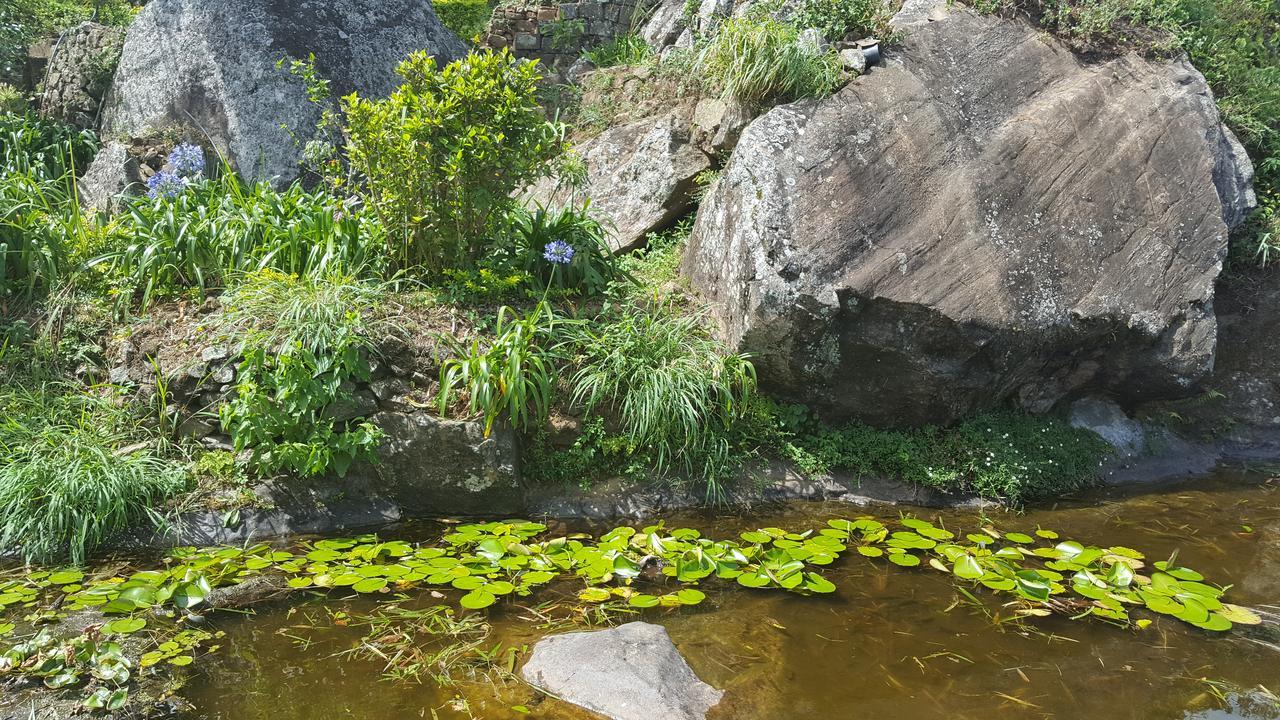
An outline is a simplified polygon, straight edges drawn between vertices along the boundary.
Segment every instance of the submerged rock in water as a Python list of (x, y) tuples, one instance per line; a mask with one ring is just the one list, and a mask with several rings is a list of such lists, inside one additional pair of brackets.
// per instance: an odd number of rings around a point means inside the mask
[(616, 720), (701, 720), (720, 700), (723, 693), (701, 681), (681, 656), (663, 627), (643, 622), (633, 622), (608, 630), (570, 633), (546, 638), (537, 643), (522, 671), (523, 678), (535, 686), (561, 699)]
[(943, 423), (1012, 400), (1030, 411), (1044, 411), (1063, 399), (1101, 392), (1128, 402), (1187, 394), (1212, 369), (1217, 332), (1212, 303), (1229, 231), (1253, 203), (1250, 166), (1221, 122), (1204, 78), (1184, 60), (1152, 61), (1133, 54), (1088, 63), (1025, 22), (955, 10), (947, 18), (913, 26), (897, 56), (828, 98), (780, 106), (751, 122), (701, 210), (685, 258), (685, 272), (713, 306), (728, 342), (752, 354), (763, 387), (792, 401), (805, 402), (831, 420), (855, 418), (877, 425), (906, 426)]

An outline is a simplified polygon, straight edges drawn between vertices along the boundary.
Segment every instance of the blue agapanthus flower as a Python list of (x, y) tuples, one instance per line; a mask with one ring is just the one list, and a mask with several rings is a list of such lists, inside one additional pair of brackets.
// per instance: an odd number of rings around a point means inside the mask
[(150, 178), (147, 182), (149, 189), (148, 196), (154, 199), (161, 198), (173, 198), (183, 193), (187, 188), (189, 184), (187, 179), (169, 171), (161, 171)]
[(574, 247), (561, 240), (556, 240), (546, 244), (543, 255), (544, 259), (551, 263), (565, 265), (570, 263), (575, 253)]
[(203, 173), (206, 163), (204, 150), (199, 146), (188, 143), (182, 143), (174, 148), (168, 157), (168, 163), (178, 175), (185, 177), (195, 176)]

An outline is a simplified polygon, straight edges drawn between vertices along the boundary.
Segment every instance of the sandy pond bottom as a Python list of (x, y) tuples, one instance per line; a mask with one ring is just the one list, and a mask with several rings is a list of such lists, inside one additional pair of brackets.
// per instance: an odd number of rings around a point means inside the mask
[[(906, 569), (848, 554), (824, 573), (839, 589), (832, 597), (802, 597), (776, 591), (750, 590), (714, 579), (702, 585), (709, 595), (704, 605), (674, 611), (648, 610), (633, 617), (663, 624), (700, 677), (727, 692), (711, 718), (765, 720), (802, 718), (899, 719), (1087, 718), (1094, 720), (1189, 718), (1278, 718), (1275, 704), (1217, 696), (1208, 680), (1280, 692), (1280, 652), (1233, 633), (1216, 637), (1164, 617), (1143, 631), (1119, 629), (1090, 619), (1035, 618), (1024, 627), (996, 621), (1008, 616), (990, 592), (976, 592), (984, 606), (961, 602), (949, 576), (927, 569)], [(201, 671), (183, 694), (200, 709), (190, 720), (398, 720), (402, 718), (586, 718), (590, 715), (512, 681), (505, 684), (466, 684), (453, 688), (382, 680), (380, 663), (333, 656), (357, 642), (360, 632), (333, 625), (329, 612), (370, 610), (372, 606), (330, 598), (322, 603), (263, 608), (254, 617), (216, 616), (209, 621), (227, 633), (222, 649), (199, 663)], [(1155, 559), (1178, 550), (1180, 563), (1201, 570), (1211, 582), (1234, 585), (1229, 594), (1240, 605), (1280, 605), (1280, 481), (1266, 474), (1232, 472), (1180, 487), (1105, 496), (1020, 514), (987, 512), (1004, 529), (1050, 528), (1086, 543), (1135, 547)], [(666, 518), (668, 527), (689, 526), (721, 538), (765, 525), (797, 530), (821, 526), (829, 518), (867, 514), (896, 517), (899, 511), (940, 518), (950, 528), (974, 529), (982, 519), (977, 510), (863, 509), (843, 505), (797, 504), (729, 518), (690, 514)], [(491, 607), (495, 642), (529, 646), (548, 631), (519, 607)], [(433, 603), (425, 592), (405, 606)], [(426, 539), (438, 529), (426, 526), (413, 531)]]

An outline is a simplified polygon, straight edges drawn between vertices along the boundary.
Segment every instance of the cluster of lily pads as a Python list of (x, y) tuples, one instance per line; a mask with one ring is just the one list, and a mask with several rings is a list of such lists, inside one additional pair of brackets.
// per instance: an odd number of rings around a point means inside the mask
[[(1206, 583), (1199, 572), (1177, 565), (1175, 558), (1148, 563), (1142, 553), (1124, 546), (1089, 547), (1045, 529), (1003, 533), (988, 525), (962, 536), (928, 520), (906, 517), (894, 523), (863, 517), (828, 521), (827, 526), (798, 533), (772, 527), (744, 532), (734, 539), (715, 540), (689, 528), (669, 529), (660, 524), (643, 528), (619, 527), (594, 539), (587, 533), (545, 538), (546, 525), (519, 520), (459, 525), (432, 546), (368, 536), (319, 540), (288, 550), (261, 544), (248, 547), (180, 548), (170, 552), (162, 567), (127, 574), (88, 575), (76, 569), (19, 573), (0, 578), (0, 612), (26, 611), (25, 622), (35, 625), (92, 607), (115, 619), (71, 642), (75, 651), (60, 650), (70, 663), (50, 662), (52, 641), (40, 634), (0, 654), (0, 674), (17, 673), (41, 677), (49, 687), (66, 687), (87, 674), (108, 684), (89, 697), (108, 706), (120, 698), (110, 686), (124, 684), (129, 670), (163, 662), (180, 666), (193, 660), (187, 649), (210, 638), (163, 637), (134, 664), (106, 636), (134, 633), (146, 625), (146, 617), (188, 618), (202, 610), (216, 589), (266, 575), (278, 577), (283, 590), (357, 594), (391, 599), (420, 587), (453, 588), (462, 607), (478, 611), (511, 596), (527, 596), (552, 582), (583, 582), (576, 598), (587, 605), (614, 602), (637, 608), (695, 606), (707, 597), (699, 588), (714, 578), (750, 588), (774, 588), (805, 594), (831, 594), (837, 587), (818, 572), (850, 551), (867, 559), (883, 559), (897, 566), (931, 568), (1014, 599), (1019, 612), (1034, 616), (1053, 612), (1129, 625), (1132, 611), (1143, 608), (1213, 632), (1261, 621), (1251, 610), (1221, 601), (1226, 589)], [(16, 622), (0, 623), (0, 635), (14, 631)]]

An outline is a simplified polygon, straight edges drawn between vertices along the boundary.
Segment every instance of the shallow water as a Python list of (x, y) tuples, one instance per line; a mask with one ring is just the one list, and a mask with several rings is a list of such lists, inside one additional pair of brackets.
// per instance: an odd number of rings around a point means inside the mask
[[(648, 610), (634, 617), (663, 624), (699, 676), (726, 693), (711, 718), (764, 720), (802, 718), (1110, 718), (1278, 718), (1274, 705), (1216, 697), (1206, 680), (1280, 691), (1280, 652), (1233, 634), (1216, 637), (1165, 617), (1141, 631), (1058, 617), (1035, 619), (1018, 628), (989, 592), (977, 593), (983, 606), (961, 603), (949, 576), (925, 569), (905, 569), (848, 554), (823, 573), (839, 587), (834, 597), (803, 597), (776, 591), (750, 590), (715, 580), (703, 583), (709, 597), (703, 605), (676, 611)], [(506, 685), (466, 684), (453, 689), (380, 680), (381, 664), (332, 656), (354, 644), (361, 633), (334, 625), (327, 612), (357, 612), (370, 606), (330, 599), (321, 604), (261, 609), (255, 617), (216, 615), (209, 622), (227, 633), (222, 649), (197, 664), (201, 669), (182, 694), (199, 707), (192, 720), (390, 720), (402, 718), (584, 718), (588, 715), (512, 681)], [(1201, 570), (1211, 582), (1234, 585), (1228, 595), (1239, 605), (1280, 605), (1280, 480), (1265, 473), (1230, 472), (1181, 487), (1106, 496), (1020, 515), (988, 511), (996, 525), (1008, 529), (1049, 528), (1084, 542), (1128, 545), (1155, 559), (1178, 551), (1179, 563)], [(698, 514), (667, 518), (667, 525), (695, 527), (719, 538), (764, 525), (800, 530), (865, 512), (844, 504), (797, 504), (724, 520)], [(496, 640), (511, 645), (532, 644), (545, 630), (522, 608), (491, 608)], [(979, 510), (878, 509), (865, 513), (894, 517), (901, 511), (941, 517), (949, 529), (977, 527)], [(439, 528), (420, 526), (414, 532), (428, 537)], [(432, 604), (428, 589), (414, 603)]]

